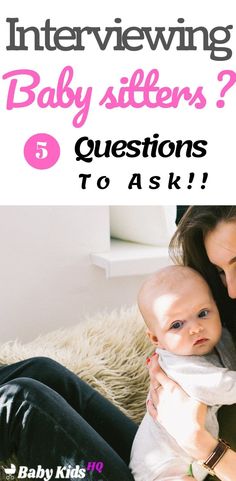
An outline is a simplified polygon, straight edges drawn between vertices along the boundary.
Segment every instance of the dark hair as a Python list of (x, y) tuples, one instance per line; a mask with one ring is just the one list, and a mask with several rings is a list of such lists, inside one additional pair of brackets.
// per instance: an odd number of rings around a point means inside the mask
[(236, 301), (229, 298), (226, 288), (223, 286), (216, 268), (211, 263), (208, 258), (205, 248), (204, 241), (206, 234), (214, 230), (220, 221), (227, 222), (236, 221), (236, 206), (190, 206), (182, 218), (174, 235), (170, 243), (170, 255), (173, 260), (179, 264), (190, 266), (198, 271), (207, 281), (211, 289), (219, 310), (222, 322), (227, 326), (236, 337)]

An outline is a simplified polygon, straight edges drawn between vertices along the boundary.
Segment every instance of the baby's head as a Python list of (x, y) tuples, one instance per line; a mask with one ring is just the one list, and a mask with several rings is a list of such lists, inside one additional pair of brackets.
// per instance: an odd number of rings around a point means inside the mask
[(204, 355), (210, 352), (218, 342), (221, 336), (222, 327), (218, 310), (209, 287), (207, 283), (199, 273), (188, 267), (175, 265), (166, 267), (162, 269), (146, 280), (140, 290), (138, 297), (138, 302), (139, 308), (148, 328), (148, 334), (152, 342), (158, 347), (178, 355)]

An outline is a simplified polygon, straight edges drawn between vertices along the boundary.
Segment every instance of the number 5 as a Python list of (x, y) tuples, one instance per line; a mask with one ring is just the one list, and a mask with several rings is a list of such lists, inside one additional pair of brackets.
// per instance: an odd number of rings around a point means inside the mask
[(47, 146), (47, 142), (42, 142), (38, 141), (36, 145), (36, 153), (35, 155), (37, 159), (45, 159), (48, 155), (48, 151), (46, 147)]

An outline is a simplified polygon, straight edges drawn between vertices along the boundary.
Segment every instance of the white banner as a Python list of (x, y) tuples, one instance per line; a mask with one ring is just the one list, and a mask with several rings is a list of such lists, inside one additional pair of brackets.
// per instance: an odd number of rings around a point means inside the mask
[(117, 3), (106, 0), (81, 2), (77, 0), (69, 0), (64, 4), (43, 1), (39, 4), (28, 0), (13, 0), (2, 4), (0, 22), (0, 50), (1, 60), (0, 93), (1, 154), (0, 181), (0, 204), (20, 205), (165, 204), (235, 204), (235, 148), (236, 76), (235, 51), (235, 6), (233, 1), (211, 3), (201, 0), (195, 3), (184, 0), (129, 2), (121, 0)]

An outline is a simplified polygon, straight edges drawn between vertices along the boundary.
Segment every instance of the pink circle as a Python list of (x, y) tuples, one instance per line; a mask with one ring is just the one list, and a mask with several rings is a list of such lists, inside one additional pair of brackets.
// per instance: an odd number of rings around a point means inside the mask
[(218, 100), (216, 104), (218, 108), (223, 108), (225, 104), (224, 100)]
[(47, 169), (51, 168), (57, 161), (60, 155), (60, 147), (56, 139), (50, 135), (44, 133), (40, 133), (30, 137), (26, 142), (24, 148), (24, 156), (26, 161), (33, 167), (40, 170)]

